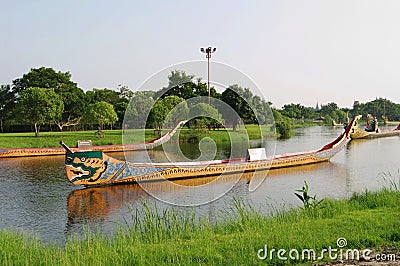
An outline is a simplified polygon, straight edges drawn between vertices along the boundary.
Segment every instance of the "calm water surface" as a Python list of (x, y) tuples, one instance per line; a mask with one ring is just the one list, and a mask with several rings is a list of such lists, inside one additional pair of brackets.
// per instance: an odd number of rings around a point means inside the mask
[[(171, 207), (169, 205), (158, 201), (150, 196), (137, 185), (132, 184), (112, 186), (103, 188), (85, 188), (72, 185), (65, 179), (64, 156), (10, 159), (0, 159), (0, 228), (23, 230), (37, 235), (46, 242), (58, 241), (63, 244), (68, 236), (81, 233), (88, 226), (92, 229), (100, 229), (111, 235), (117, 224), (124, 224), (125, 220), (130, 221), (132, 210), (140, 207), (143, 201), (151, 204), (156, 203), (159, 208)], [(375, 190), (386, 184), (383, 177), (390, 173), (393, 177), (399, 177), (400, 160), (399, 137), (352, 141), (346, 150), (342, 151), (328, 163), (269, 171), (266, 179), (256, 191), (248, 192), (247, 176), (240, 180), (232, 190), (220, 199), (196, 208), (196, 212), (201, 216), (206, 216), (213, 222), (232, 205), (232, 197), (238, 196), (267, 214), (271, 205), (288, 208), (299, 205), (299, 201), (294, 195), (295, 190), (301, 188), (305, 179), (309, 183), (312, 196), (316, 194), (318, 198), (341, 198), (350, 196), (354, 192), (360, 192), (366, 189)], [(277, 154), (321, 148), (325, 144), (333, 140), (342, 132), (342, 128), (322, 127), (309, 127), (297, 129), (297, 135), (288, 140), (277, 142)], [(153, 188), (172, 197), (183, 198), (191, 196), (184, 187), (171, 191), (161, 183), (155, 183)], [(206, 179), (179, 181), (183, 185), (199, 185), (209, 182), (212, 178)], [(163, 161), (161, 152), (156, 150), (149, 153), (154, 160)], [(194, 158), (198, 149), (187, 145), (185, 153), (192, 151)], [(214, 191), (205, 191), (204, 198), (211, 197)], [(143, 153), (137, 152), (132, 155), (140, 159)], [(122, 159), (124, 154), (109, 154)], [(230, 153), (222, 150), (220, 156)], [(217, 185), (214, 189), (219, 190)]]

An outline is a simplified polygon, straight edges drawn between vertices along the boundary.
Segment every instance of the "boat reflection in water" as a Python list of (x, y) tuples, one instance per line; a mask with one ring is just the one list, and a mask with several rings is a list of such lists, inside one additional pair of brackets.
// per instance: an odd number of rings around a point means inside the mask
[[(95, 187), (90, 187), (72, 191), (69, 195), (67, 201), (68, 212), (67, 231), (73, 231), (82, 225), (99, 224), (99, 221), (104, 221), (116, 215), (127, 216), (131, 215), (130, 210), (133, 206), (138, 207), (144, 202), (149, 201), (154, 202), (154, 199), (145, 190), (150, 190), (153, 192), (170, 194), (179, 199), (179, 197), (188, 197), (188, 190), (194, 187), (204, 190), (202, 201), (207, 201), (207, 198), (214, 199), (210, 187), (205, 185), (212, 183), (217, 191), (219, 186), (233, 186), (237, 183), (247, 184), (251, 178), (264, 178), (268, 171), (261, 171), (259, 172), (241, 173), (217, 176), (160, 182), (151, 182), (144, 184), (147, 188), (143, 189), (141, 185), (134, 183), (121, 184), (109, 186)], [(157, 201), (157, 209), (163, 206), (168, 207), (172, 206)], [(129, 217), (123, 217), (122, 221)]]
[[(251, 201), (254, 208), (268, 213), (268, 204), (268, 199), (274, 198), (273, 204), (284, 195), (283, 191), (293, 185), (292, 191), (301, 187), (305, 179), (309, 180), (310, 173), (317, 172), (337, 171), (340, 166), (329, 163), (300, 166), (296, 168), (287, 168), (264, 171), (232, 174), (228, 175), (188, 179), (160, 182), (152, 182), (146, 184), (152, 192), (166, 193), (178, 198), (191, 197), (190, 188), (196, 187), (204, 190), (202, 202), (209, 198), (213, 200), (214, 194), (206, 184), (212, 183), (218, 192), (218, 187), (234, 182), (232, 190), (222, 197), (208, 204), (193, 208), (199, 216), (206, 217), (213, 223), (221, 212), (234, 206), (232, 198), (238, 196), (245, 202)], [(95, 227), (105, 227), (107, 232), (114, 231), (116, 223), (124, 223), (132, 218), (133, 212), (136, 208), (141, 208), (145, 202), (152, 206), (156, 204), (159, 211), (164, 208), (171, 208), (172, 206), (156, 200), (151, 196), (139, 184), (129, 183), (109, 186), (91, 187), (72, 191), (67, 198), (68, 215), (67, 226), (66, 230), (69, 236), (82, 231), (84, 226)], [(248, 186), (250, 179), (262, 179), (266, 177), (260, 188), (249, 193)], [(287, 180), (282, 188), (282, 179), (288, 176), (291, 178), (296, 177), (297, 181), (292, 185), (293, 181)], [(333, 186), (345, 186), (346, 180), (337, 184), (332, 184)], [(297, 204), (297, 200), (294, 196), (292, 203)], [(181, 209), (177, 205), (172, 208)]]

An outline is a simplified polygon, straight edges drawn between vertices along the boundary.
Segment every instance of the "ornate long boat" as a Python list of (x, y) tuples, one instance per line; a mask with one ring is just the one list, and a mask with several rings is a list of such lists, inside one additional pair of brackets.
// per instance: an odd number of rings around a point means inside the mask
[(365, 139), (378, 138), (396, 136), (400, 136), (400, 123), (397, 127), (390, 130), (378, 130), (376, 133), (375, 131), (371, 132), (364, 130), (360, 129), (358, 125), (358, 120), (363, 116), (361, 115), (355, 117), (356, 119), (356, 126), (351, 130), (350, 135), (351, 139)]
[(101, 151), (82, 151), (74, 152), (61, 142), (61, 145), (67, 150), (65, 164), (67, 177), (70, 182), (77, 185), (92, 186), (111, 185), (109, 184), (147, 182), (194, 178), (207, 177), (216, 175), (255, 171), (258, 170), (290, 167), (323, 162), (327, 162), (347, 145), (350, 140), (350, 132), (356, 124), (355, 117), (347, 126), (344, 131), (333, 141), (320, 149), (309, 151), (276, 155), (260, 160), (247, 160), (243, 158), (197, 162), (149, 163), (135, 163), (118, 160), (105, 154)]
[[(181, 121), (172, 129), (161, 136), (147, 142), (130, 144), (120, 145), (110, 145), (96, 146), (90, 147), (91, 150), (96, 151), (100, 151), (109, 153), (112, 152), (120, 152), (127, 151), (142, 150), (151, 149), (160, 145), (166, 142), (175, 134), (178, 129), (184, 125), (188, 121)], [(64, 148), (60, 147), (55, 147), (53, 148), (0, 148), (0, 158), (26, 157), (39, 156), (64, 155), (66, 152)], [(83, 148), (74, 148), (74, 151), (87, 150), (87, 146)]]

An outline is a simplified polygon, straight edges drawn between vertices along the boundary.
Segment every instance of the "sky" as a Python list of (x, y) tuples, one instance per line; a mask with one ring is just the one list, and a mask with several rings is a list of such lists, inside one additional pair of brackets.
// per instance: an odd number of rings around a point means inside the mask
[[(212, 56), (211, 61), (230, 66), (247, 76), (255, 83), (266, 99), (278, 108), (289, 103), (299, 103), (306, 106), (335, 102), (341, 107), (351, 107), (354, 101), (366, 102), (381, 97), (400, 103), (399, 89), (400, 85), (400, 1), (394, 0), (377, 1), (359, 0), (322, 0), (208, 1), (133, 1), (73, 0), (63, 1), (43, 0), (29, 1), (16, 0), (0, 2), (0, 84), (8, 84), (34, 68), (45, 66), (59, 71), (71, 73), (73, 81), (86, 91), (95, 88), (116, 88), (120, 84), (135, 90), (141, 89), (143, 83), (161, 70), (182, 62), (202, 60), (206, 70), (205, 55), (200, 52), (200, 47), (216, 46), (217, 50)], [(216, 79), (217, 73), (213, 73), (211, 64), (211, 79)]]

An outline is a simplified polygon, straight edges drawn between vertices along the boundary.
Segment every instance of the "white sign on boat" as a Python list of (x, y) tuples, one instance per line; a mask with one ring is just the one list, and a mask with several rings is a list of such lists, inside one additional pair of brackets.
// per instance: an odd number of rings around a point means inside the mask
[(92, 147), (92, 141), (90, 140), (78, 140), (77, 143), (77, 148), (82, 148), (91, 149)]
[(267, 159), (266, 152), (265, 148), (255, 148), (251, 149), (248, 149), (247, 151), (246, 160), (249, 161), (254, 161), (265, 160)]

